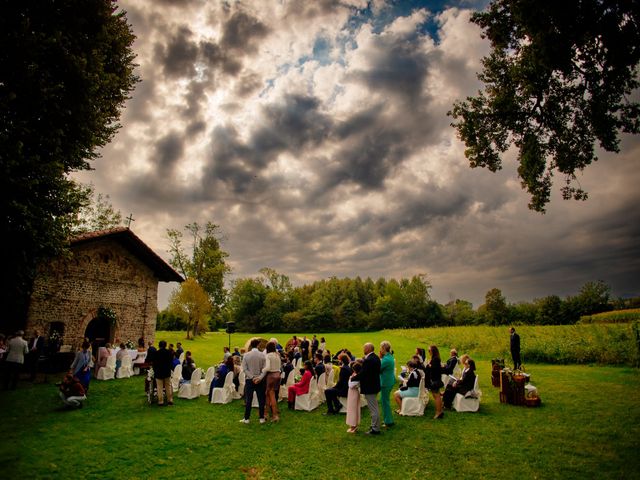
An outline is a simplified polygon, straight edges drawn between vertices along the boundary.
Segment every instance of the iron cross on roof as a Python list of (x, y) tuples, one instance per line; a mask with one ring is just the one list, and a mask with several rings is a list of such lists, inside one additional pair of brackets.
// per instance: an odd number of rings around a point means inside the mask
[(127, 223), (127, 228), (130, 229), (130, 225), (132, 221), (135, 221), (135, 219), (133, 219), (131, 212), (129, 216), (130, 217), (126, 217)]

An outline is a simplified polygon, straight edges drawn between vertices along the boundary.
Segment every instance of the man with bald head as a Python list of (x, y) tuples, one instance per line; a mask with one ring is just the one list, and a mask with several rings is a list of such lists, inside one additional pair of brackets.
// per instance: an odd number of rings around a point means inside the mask
[(372, 343), (366, 343), (364, 346), (363, 366), (359, 374), (355, 375), (352, 380), (360, 382), (360, 391), (365, 396), (371, 417), (371, 429), (365, 434), (374, 435), (380, 435), (380, 419), (377, 395), (381, 390), (380, 376), (381, 364), (380, 358), (374, 352), (375, 348)]

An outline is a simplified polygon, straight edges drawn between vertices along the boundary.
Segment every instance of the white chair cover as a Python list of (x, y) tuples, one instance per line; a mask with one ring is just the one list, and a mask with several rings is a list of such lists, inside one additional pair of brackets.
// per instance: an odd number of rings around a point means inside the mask
[(315, 377), (310, 380), (309, 393), (302, 395), (297, 395), (295, 401), (295, 410), (311, 411), (318, 407), (320, 403), (318, 392), (317, 381)]
[(335, 375), (335, 372), (331, 365), (326, 367), (330, 370), (328, 370), (327, 382), (326, 383), (326, 388), (332, 388), (334, 387), (336, 383), (334, 379)]
[(418, 397), (413, 397), (403, 398), (400, 413), (400, 415), (407, 416), (424, 416), (424, 411), (429, 400), (428, 393), (425, 388), (425, 381), (424, 376), (421, 376), (419, 388), (419, 393)]
[(459, 412), (477, 412), (479, 409), (482, 393), (479, 388), (479, 384), (478, 375), (476, 375), (474, 386), (473, 390), (464, 395), (460, 394), (456, 394), (453, 403), (453, 409)]
[(133, 376), (133, 369), (132, 360), (129, 355), (124, 355), (122, 359), (121, 365), (117, 372), (116, 377), (119, 379), (124, 378), (128, 378)]
[(189, 383), (184, 383), (179, 387), (178, 396), (179, 398), (192, 399), (200, 397), (200, 385), (202, 381), (202, 368), (196, 368), (193, 372)]
[(228, 372), (225, 378), (224, 384), (222, 388), (214, 388), (212, 396), (211, 403), (224, 404), (230, 403), (234, 398), (234, 394), (236, 393), (234, 384), (233, 383), (234, 372)]
[(115, 370), (116, 360), (115, 356), (109, 356), (106, 362), (106, 366), (101, 367), (99, 370), (96, 378), (99, 380), (109, 380), (115, 378)]
[(180, 381), (180, 380), (182, 376), (182, 366), (183, 365), (179, 364), (174, 367), (174, 369), (171, 375), (171, 382), (173, 391), (177, 391), (179, 389)]
[(244, 371), (241, 371), (238, 376), (239, 383), (239, 387), (237, 391), (234, 392), (234, 398), (237, 399), (242, 399), (244, 396), (245, 383), (246, 379), (246, 375)]
[(318, 389), (318, 398), (320, 402), (320, 403), (324, 403), (326, 400), (326, 398), (324, 394), (325, 389), (327, 388), (326, 383), (326, 381), (327, 377), (326, 372), (319, 376), (317, 381)]
[(292, 369), (287, 376), (286, 380), (284, 385), (281, 385), (279, 391), (279, 400), (286, 400), (288, 397), (288, 387), (294, 384), (295, 382), (295, 370)]
[(207, 370), (203, 381), (200, 386), (200, 395), (208, 395), (210, 388), (212, 382), (215, 375), (215, 367), (211, 365)]

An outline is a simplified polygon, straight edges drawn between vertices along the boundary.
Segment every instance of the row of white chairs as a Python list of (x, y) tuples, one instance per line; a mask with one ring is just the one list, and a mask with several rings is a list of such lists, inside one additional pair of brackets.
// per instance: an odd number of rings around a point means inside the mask
[(120, 368), (119, 367), (116, 373), (116, 357), (112, 355), (107, 358), (106, 365), (99, 368), (96, 378), (99, 380), (110, 380), (116, 378), (128, 378), (134, 375), (134, 369), (132, 360), (129, 355), (125, 355), (122, 360)]

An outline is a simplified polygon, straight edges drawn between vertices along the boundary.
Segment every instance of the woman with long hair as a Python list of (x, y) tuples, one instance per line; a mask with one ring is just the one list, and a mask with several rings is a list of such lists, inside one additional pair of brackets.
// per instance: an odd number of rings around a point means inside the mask
[(276, 347), (277, 343), (273, 341), (269, 341), (266, 345), (266, 357), (267, 361), (263, 370), (266, 374), (266, 402), (267, 412), (270, 412), (272, 422), (279, 422), (279, 413), (277, 405), (277, 397), (276, 393), (280, 386), (281, 374), (281, 359)]
[(436, 412), (435, 413), (434, 419), (441, 419), (444, 417), (443, 404), (440, 390), (444, 385), (441, 378), (442, 372), (441, 360), (438, 348), (434, 345), (429, 346), (429, 352), (430, 360), (426, 367), (426, 372), (427, 376), (425, 380), (427, 388), (431, 393), (435, 403)]

